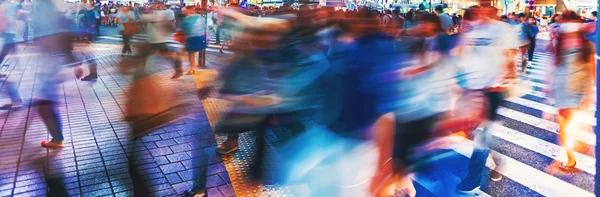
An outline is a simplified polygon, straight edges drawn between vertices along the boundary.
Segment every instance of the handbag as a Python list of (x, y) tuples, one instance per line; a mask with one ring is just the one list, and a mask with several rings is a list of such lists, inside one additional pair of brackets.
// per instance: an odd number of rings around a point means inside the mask
[(137, 23), (131, 22), (126, 22), (128, 23), (123, 23), (123, 28), (124, 26), (123, 33), (126, 36), (131, 36), (136, 34), (140, 32), (140, 29)]
[(177, 30), (173, 36), (173, 40), (174, 40), (180, 43), (185, 43), (186, 39), (186, 37), (183, 32), (184, 31), (179, 30), (178, 31)]
[(129, 88), (128, 92), (130, 96), (126, 110), (125, 119), (132, 122), (132, 131), (131, 135), (135, 138), (138, 138), (156, 129), (164, 126), (182, 117), (186, 114), (186, 108), (180, 97), (180, 93), (174, 88), (166, 87), (160, 83), (160, 78), (153, 76), (146, 76), (135, 80)]

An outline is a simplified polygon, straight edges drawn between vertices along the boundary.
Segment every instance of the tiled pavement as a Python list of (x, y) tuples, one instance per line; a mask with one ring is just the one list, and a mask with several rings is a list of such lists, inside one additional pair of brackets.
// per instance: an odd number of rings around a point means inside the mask
[[(131, 196), (131, 181), (127, 172), (127, 160), (128, 148), (131, 144), (128, 134), (130, 124), (122, 119), (127, 100), (127, 89), (131, 82), (131, 78), (116, 73), (114, 65), (119, 61), (119, 46), (94, 43), (93, 47), (79, 44), (76, 49), (76, 55), (78, 59), (97, 57), (100, 78), (95, 82), (84, 82), (76, 80), (69, 71), (61, 91), (64, 99), (59, 108), (62, 119), (65, 142), (65, 148), (58, 150), (47, 150), (40, 147), (39, 141), (50, 139), (42, 120), (33, 107), (24, 107), (20, 109), (0, 112), (0, 196), (45, 196), (44, 172), (62, 177), (71, 196)], [(183, 94), (191, 112), (188, 116), (171, 125), (153, 132), (142, 138), (143, 146), (135, 148), (144, 156), (143, 173), (152, 185), (152, 189), (157, 196), (170, 196), (180, 194), (191, 187), (192, 149), (200, 149), (209, 156), (208, 177), (209, 196), (235, 196), (228, 173), (222, 159), (214, 154), (216, 142), (202, 103), (194, 96), (195, 84), (190, 76), (178, 81), (167, 80), (173, 72), (167, 64), (152, 64), (162, 66), (152, 67), (147, 70), (161, 79), (160, 84), (170, 88), (175, 88)], [(19, 47), (18, 55), (10, 57), (7, 63), (11, 66), (1, 68), (0, 72), (8, 73), (9, 77), (2, 81), (3, 88), (7, 81), (16, 82), (21, 95), (28, 105), (39, 84), (36, 80), (36, 69), (44, 64), (34, 46)], [(2, 94), (0, 103), (8, 103), (6, 96)]]

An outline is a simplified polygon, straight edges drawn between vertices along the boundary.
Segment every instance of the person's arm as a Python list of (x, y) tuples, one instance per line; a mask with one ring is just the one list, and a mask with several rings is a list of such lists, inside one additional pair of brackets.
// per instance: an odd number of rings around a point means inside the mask
[(233, 10), (224, 8), (222, 12), (223, 17), (229, 17), (235, 19), (238, 23), (246, 28), (253, 29), (268, 29), (272, 31), (277, 31), (282, 32), (287, 31), (292, 27), (289, 21), (284, 19), (280, 19), (265, 17), (261, 18), (249, 16), (243, 14)]

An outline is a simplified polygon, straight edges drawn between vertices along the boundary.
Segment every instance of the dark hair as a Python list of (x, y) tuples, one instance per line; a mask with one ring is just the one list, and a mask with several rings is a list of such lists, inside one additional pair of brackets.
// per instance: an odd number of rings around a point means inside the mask
[(526, 17), (527, 16), (523, 13), (519, 13), (518, 16), (520, 18)]
[(443, 13), (443, 6), (441, 5), (439, 5), (435, 7), (435, 11), (439, 13)]
[(579, 21), (583, 22), (581, 18), (577, 13), (570, 10), (565, 10), (564, 12), (563, 10), (562, 16), (562, 20), (581, 20)]
[(418, 18), (419, 22), (419, 23), (424, 22), (428, 22), (432, 23), (436, 26), (436, 30), (435, 31), (439, 33), (442, 32), (444, 32), (444, 30), (442, 27), (441, 21), (439, 17), (437, 15), (433, 14), (423, 14)]
[(508, 20), (508, 16), (507, 15), (503, 15), (502, 14), (501, 19), (506, 20)]
[(595, 17), (597, 17), (597, 11), (592, 11), (591, 14)]
[(414, 18), (414, 13), (411, 9), (411, 11), (407, 12), (405, 18), (406, 22), (407, 21), (413, 22)]
[(552, 23), (557, 22), (556, 18), (560, 16), (559, 14), (555, 14), (550, 18), (552, 19), (550, 19)]

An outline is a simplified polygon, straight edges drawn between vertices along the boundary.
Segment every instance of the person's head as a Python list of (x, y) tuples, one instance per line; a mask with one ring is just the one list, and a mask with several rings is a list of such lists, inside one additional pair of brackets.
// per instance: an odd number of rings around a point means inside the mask
[(534, 24), (535, 24), (537, 20), (536, 19), (535, 17), (531, 16), (529, 17), (528, 17), (527, 21), (528, 23), (533, 25)]
[(592, 19), (596, 20), (597, 18), (597, 11), (593, 11), (591, 12), (592, 18)]
[(426, 36), (434, 36), (444, 31), (441, 24), (440, 18), (434, 14), (424, 14), (419, 17), (418, 29)]
[(553, 22), (559, 22), (561, 17), (560, 16), (559, 14), (555, 14), (551, 17), (550, 21)]
[(525, 22), (527, 18), (525, 14), (524, 13), (520, 13), (519, 15), (518, 13), (518, 18), (520, 22)]
[(443, 6), (441, 5), (439, 5), (435, 7), (435, 12), (439, 14), (442, 14), (443, 12)]
[(193, 6), (187, 6), (185, 9), (184, 14), (187, 16), (191, 15), (196, 14), (196, 8)]
[(501, 21), (506, 22), (508, 21), (508, 16), (506, 15), (502, 15), (501, 17)]
[(121, 11), (126, 12), (128, 12), (130, 9), (130, 7), (128, 6), (121, 6)]
[(385, 14), (391, 14), (392, 13), (391, 10), (385, 10)]
[(87, 6), (87, 10), (93, 10), (93, 8), (94, 8), (92, 4), (88, 4)]
[(560, 22), (576, 22), (581, 23), (583, 22), (581, 18), (577, 13), (570, 10), (567, 10), (562, 12), (560, 20), (562, 21)]

